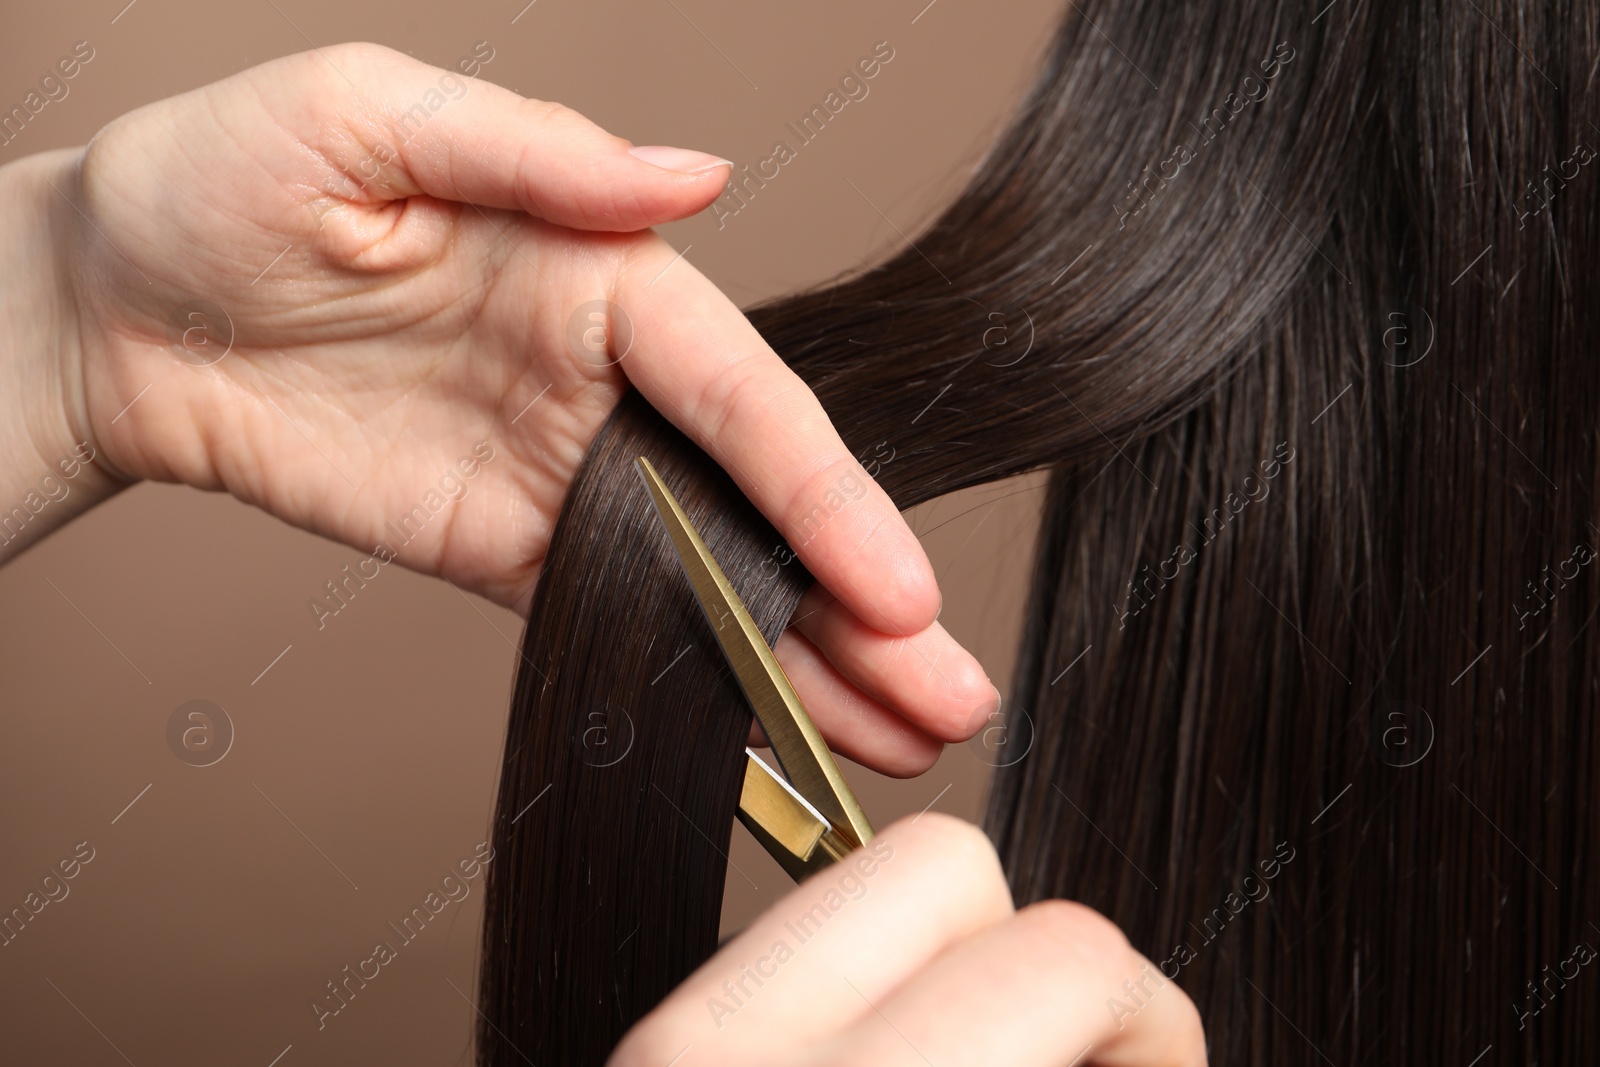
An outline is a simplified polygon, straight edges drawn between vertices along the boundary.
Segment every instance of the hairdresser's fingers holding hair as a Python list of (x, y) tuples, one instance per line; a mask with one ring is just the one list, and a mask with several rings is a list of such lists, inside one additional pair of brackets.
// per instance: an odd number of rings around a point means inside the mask
[[(30, 375), (65, 395), (36, 398), (38, 410), (66, 413), (35, 452), (70, 456), (76, 443), (123, 481), (151, 478), (225, 490), (288, 521), (372, 553), (366, 569), (394, 560), (515, 607), (526, 608), (565, 495), (587, 446), (630, 382), (720, 462), (868, 633), (914, 635), (931, 627), (940, 603), (932, 568), (895, 506), (847, 450), (817, 400), (725, 296), (648, 227), (705, 208), (722, 190), (728, 170), (717, 158), (660, 148), (641, 152), (565, 107), (520, 97), (475, 75), (498, 68), (486, 43), (443, 70), (375, 45), (350, 44), (283, 58), (118, 118), (81, 151), (46, 154), (17, 167), (63, 237), (40, 251), (71, 291), (18, 302), (74, 318), (56, 324), (60, 364)], [(918, 655), (886, 674), (863, 671), (827, 633), (815, 644), (858, 692), (901, 714), (916, 701)], [(588, 359), (596, 319), (629, 317), (632, 347)], [(939, 669), (981, 675), (974, 661), (955, 648)], [(822, 719), (851, 709), (823, 697)], [(318, 627), (330, 609), (310, 602)]]
[(892, 501), (848, 451), (813, 393), (767, 344), (734, 304), (667, 243), (650, 234), (631, 245), (614, 298), (634, 340), (619, 366), (649, 401), (718, 461), (765, 514), (818, 580), (795, 614), (796, 634), (784, 634), (775, 651), (825, 736), (846, 755), (898, 777), (922, 773), (938, 758), (938, 742), (965, 740), (996, 709), (1000, 697), (979, 663), (936, 622), (940, 597), (928, 557)]
[[(1000, 697), (976, 661), (936, 622), (921, 634), (903, 637), (882, 634), (864, 625), (817, 583), (801, 600), (789, 629), (782, 634), (773, 651), (833, 750), (892, 777), (912, 777), (928, 771), (942, 754), (944, 743), (966, 740), (999, 709)], [(768, 741), (758, 722), (751, 722), (750, 744), (763, 747)]]
[[(979, 663), (937, 621), (920, 633), (907, 636), (887, 635), (863, 623), (856, 613), (819, 583), (812, 586), (798, 604), (787, 632), (776, 651), (787, 672), (790, 668), (791, 650), (784, 646), (792, 634), (804, 637), (827, 655), (832, 666), (859, 698), (887, 708), (921, 733), (944, 742), (960, 742), (972, 736), (1000, 706), (999, 694)], [(808, 693), (803, 695), (820, 725), (845, 729), (851, 716), (848, 708), (827, 701), (813, 707)]]
[(894, 824), (859, 852), (807, 881), (725, 946), (629, 1034), (613, 1056), (610, 1067), (659, 1066), (692, 1045), (696, 1064), (838, 1065), (980, 1067), (1002, 1062), (1010, 1067), (1197, 1067), (1205, 1062), (1204, 1039), (1191, 1001), (1130, 946), (1116, 926), (1086, 907), (1054, 901), (1015, 911), (998, 860), (986, 837), (972, 825), (936, 813)]
[[(812, 641), (792, 628), (783, 634), (773, 651), (832, 750), (884, 774), (902, 778), (914, 777), (928, 771), (941, 755), (943, 744), (903, 715), (863, 691), (842, 674)], [(749, 742), (757, 747), (769, 744), (759, 722), (752, 721)]]
[(615, 300), (634, 324), (634, 354), (622, 363), (625, 374), (647, 399), (723, 466), (784, 537), (814, 575), (872, 629), (893, 634), (917, 634), (934, 622), (941, 603), (934, 572), (920, 544), (890, 499), (845, 446), (814, 394), (768, 345), (736, 306), (666, 242), (641, 242), (623, 274)]

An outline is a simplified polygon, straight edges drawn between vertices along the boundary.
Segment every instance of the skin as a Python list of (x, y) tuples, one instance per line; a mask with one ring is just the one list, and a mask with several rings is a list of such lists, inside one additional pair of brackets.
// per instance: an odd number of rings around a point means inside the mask
[[(563, 498), (591, 439), (630, 385), (725, 467), (819, 579), (775, 651), (835, 749), (891, 775), (920, 774), (946, 743), (970, 738), (996, 708), (999, 696), (980, 666), (936, 621), (941, 601), (929, 560), (894, 505), (845, 447), (815, 398), (716, 287), (648, 227), (700, 212), (722, 192), (731, 167), (702, 153), (658, 146), (637, 149), (566, 108), (425, 65), (379, 46), (354, 43), (283, 58), (116, 119), (81, 150), (42, 153), (0, 168), (0, 399), (12, 416), (0, 423), (0, 507), (22, 502), (68, 457), (92, 453), (66, 498), (42, 509), (0, 551), (0, 562), (127, 485), (149, 478), (230, 493), (292, 524), (367, 551), (481, 440), (495, 450), (463, 495), (399, 551), (398, 561), (526, 614)], [(994, 877), (976, 889), (948, 871), (879, 894), (1000, 914)], [(848, 473), (867, 491), (812, 537), (799, 520)], [(901, 977), (922, 972), (934, 957), (888, 944), (881, 949)]]
[(892, 825), (862, 850), (808, 880), (731, 941), (631, 1030), (608, 1062), (608, 1067), (655, 1067), (674, 1062), (701, 1067), (742, 1067), (753, 1062), (778, 1067), (993, 1067), (1199, 1067), (1207, 1062), (1201, 1020), (1188, 996), (1131, 946), (1114, 923), (1083, 905), (1053, 900), (1015, 909), (994, 847), (976, 826), (930, 812)]
[[(723, 191), (731, 166), (701, 152), (632, 146), (573, 112), (367, 44), (289, 56), (119, 118), (82, 150), (36, 155), (0, 170), (7, 348), (0, 395), (25, 416), (0, 430), (0, 506), (19, 502), (83, 441), (95, 450), (95, 467), (0, 551), (0, 560), (125, 485), (146, 478), (226, 491), (293, 524), (372, 553), (388, 521), (405, 514), (482, 439), (495, 450), (465, 495), (399, 551), (399, 562), (526, 614), (564, 494), (595, 432), (630, 383), (726, 468), (790, 542), (804, 541), (799, 519), (848, 472), (868, 489), (799, 552), (823, 586), (777, 649), (821, 725), (842, 752), (896, 776), (922, 772), (944, 744), (971, 736), (996, 694), (981, 666), (935, 621), (941, 600), (929, 562), (904, 520), (840, 440), (818, 403), (721, 292), (647, 227), (701, 211)], [(579, 314), (596, 300), (622, 309), (634, 339), (619, 360), (603, 344), (620, 327)], [(850, 656), (820, 623), (842, 611), (857, 619)]]

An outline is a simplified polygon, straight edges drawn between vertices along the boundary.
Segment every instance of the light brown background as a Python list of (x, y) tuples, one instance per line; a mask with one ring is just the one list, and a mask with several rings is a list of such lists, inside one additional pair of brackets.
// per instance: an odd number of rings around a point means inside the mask
[[(440, 582), (390, 568), (319, 633), (306, 601), (359, 552), (292, 529), (230, 498), (147, 484), (122, 494), (0, 571), (0, 912), (9, 912), (81, 840), (96, 856), (0, 956), (0, 1062), (11, 1064), (230, 1064), (453, 1063), (467, 1059), (481, 883), (443, 914), (320, 1033), (307, 1001), (357, 959), (487, 835), (521, 619)], [(0, 149), (0, 162), (83, 141), (117, 114), (311, 45), (370, 39), (449, 67), (484, 39), (496, 51), (483, 76), (526, 95), (563, 101), (635, 143), (675, 143), (754, 163), (878, 41), (890, 41), (896, 56), (829, 128), (720, 231), (709, 214), (664, 228), (666, 237), (742, 305), (857, 267), (899, 246), (960, 186), (1032, 76), (1057, 0), (1015, 0), (1002, 10), (964, 0), (755, 4), (719, 0), (368, 2), (107, 0), (8, 11), (0, 52), (0, 100), (9, 108), (76, 41), (89, 40), (97, 56), (13, 144)], [(1037, 477), (937, 501), (914, 514), (946, 591), (943, 621), (1006, 689), (1038, 504)], [(977, 818), (987, 766), (959, 745), (925, 778), (895, 783), (849, 768), (878, 825), (927, 807)], [(165, 727), (174, 708), (193, 698), (221, 704), (237, 729), (233, 749), (214, 767), (189, 767), (168, 750)], [(737, 826), (724, 926), (738, 927), (787, 888), (781, 872)]]

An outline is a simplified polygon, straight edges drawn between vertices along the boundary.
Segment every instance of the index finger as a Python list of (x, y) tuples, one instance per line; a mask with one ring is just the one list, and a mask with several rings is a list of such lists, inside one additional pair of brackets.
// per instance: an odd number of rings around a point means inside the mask
[(768, 345), (740, 310), (711, 282), (658, 237), (639, 243), (619, 278), (616, 299), (633, 321), (633, 350), (620, 366), (648, 401), (725, 468), (815, 576), (863, 621), (888, 634), (915, 634), (929, 627), (939, 612), (940, 596), (931, 563), (892, 501), (845, 446), (815, 395)]

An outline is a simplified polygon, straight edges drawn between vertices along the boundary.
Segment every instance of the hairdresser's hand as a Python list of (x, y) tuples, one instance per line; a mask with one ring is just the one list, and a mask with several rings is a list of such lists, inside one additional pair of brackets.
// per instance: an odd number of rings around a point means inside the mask
[[(121, 117), (82, 151), (34, 156), (2, 171), (4, 317), (15, 351), (47, 351), (42, 366), (0, 368), (0, 391), (15, 389), (30, 415), (26, 447), (0, 434), (1, 469), (46, 472), (87, 441), (100, 467), (39, 519), (43, 530), (125, 482), (149, 478), (225, 490), (290, 522), (370, 552), (383, 545), (406, 564), (525, 611), (564, 495), (592, 436), (630, 383), (721, 462), (792, 544), (802, 542), (800, 519), (847, 478), (865, 490), (800, 550), (805, 565), (840, 599), (782, 646), (826, 730), (847, 718), (845, 750), (892, 771), (921, 770), (943, 740), (969, 736), (973, 713), (993, 694), (980, 667), (934, 623), (940, 597), (929, 564), (905, 522), (844, 446), (815, 399), (721, 292), (646, 227), (701, 211), (723, 190), (730, 168), (717, 158), (671, 148), (635, 149), (573, 112), (372, 45), (345, 45), (289, 57)], [(494, 57), (483, 45), (461, 63), (474, 73)], [(18, 332), (24, 308), (52, 327)], [(913, 635), (910, 656), (891, 635)]]
[(893, 825), (863, 850), (803, 884), (724, 947), (626, 1036), (607, 1067), (660, 1067), (681, 1056), (684, 1067), (838, 1065), (973, 1067), (1197, 1067), (1207, 1062), (1203, 1032), (1194, 1004), (1105, 918), (1081, 905), (1054, 900), (1015, 911), (994, 850), (978, 829), (959, 820), (932, 814)]

